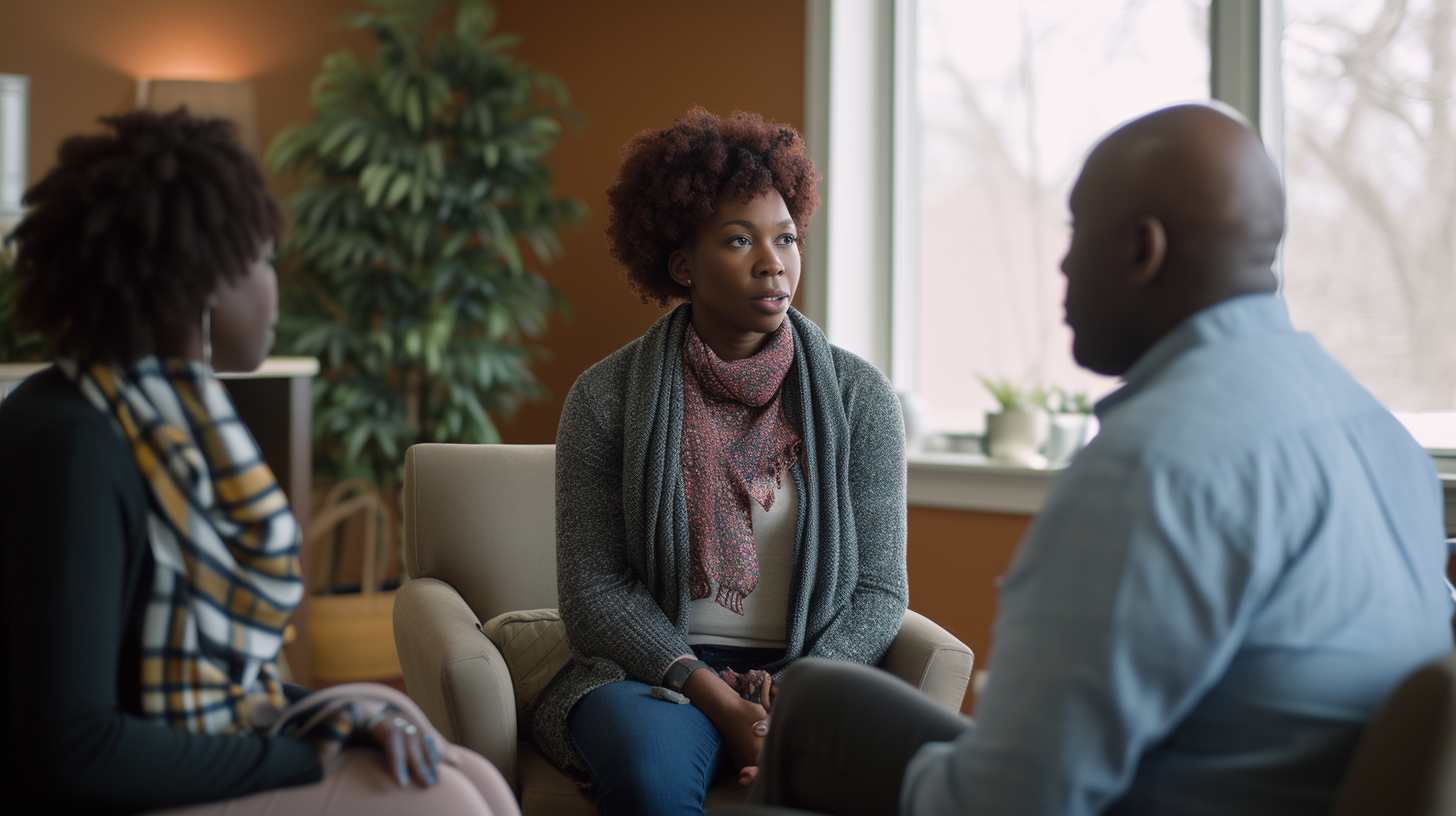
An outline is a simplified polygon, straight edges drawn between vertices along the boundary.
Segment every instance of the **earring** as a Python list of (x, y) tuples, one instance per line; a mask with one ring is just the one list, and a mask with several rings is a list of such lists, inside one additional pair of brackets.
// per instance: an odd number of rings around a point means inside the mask
[(212, 347), (210, 333), (210, 308), (205, 308), (202, 314), (202, 320), (201, 327), (202, 331), (203, 355), (203, 361), (206, 366), (211, 367), (211, 361)]

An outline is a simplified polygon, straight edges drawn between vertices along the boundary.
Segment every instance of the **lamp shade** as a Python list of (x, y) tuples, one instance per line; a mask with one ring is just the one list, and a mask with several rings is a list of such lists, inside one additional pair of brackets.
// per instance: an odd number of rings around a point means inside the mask
[(140, 81), (138, 88), (138, 106), (161, 112), (170, 111), (184, 104), (193, 115), (229, 119), (237, 125), (241, 142), (248, 151), (256, 154), (258, 143), (256, 98), (252, 84), (246, 81), (226, 82), (191, 80), (155, 79)]
[(20, 220), (23, 212), (21, 202), (27, 183), (28, 145), (28, 111), (29, 77), (0, 73), (0, 237), (8, 233), (10, 228)]

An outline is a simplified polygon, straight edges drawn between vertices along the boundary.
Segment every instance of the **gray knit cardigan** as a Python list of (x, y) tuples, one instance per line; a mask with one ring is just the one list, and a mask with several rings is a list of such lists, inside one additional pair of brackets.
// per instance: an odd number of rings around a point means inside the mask
[[(530, 740), (552, 763), (581, 782), (589, 779), (567, 731), (567, 715), (580, 698), (595, 688), (627, 678), (657, 685), (674, 659), (688, 652), (690, 553), (687, 506), (680, 457), (683, 398), (682, 342), (692, 309), (686, 303), (658, 320), (647, 333), (580, 375), (565, 400), (557, 437), (556, 468), (557, 571), (560, 608), (573, 658), (540, 696), (527, 718)], [(792, 470), (800, 497), (784, 659), (768, 668), (775, 672), (803, 654), (875, 665), (896, 636), (907, 603), (905, 462), (903, 428), (898, 402), (888, 379), (868, 362), (829, 343), (817, 326), (791, 308), (787, 316), (795, 340), (795, 359), (783, 385), (786, 416), (802, 434), (805, 456)]]

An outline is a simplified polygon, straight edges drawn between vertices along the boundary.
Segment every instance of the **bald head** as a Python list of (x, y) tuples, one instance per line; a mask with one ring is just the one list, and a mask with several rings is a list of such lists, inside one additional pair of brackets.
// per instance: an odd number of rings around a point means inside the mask
[(1278, 175), (1258, 136), (1243, 123), (1209, 106), (1187, 105), (1162, 110), (1131, 122), (1111, 134), (1092, 151), (1071, 194), (1074, 236), (1062, 269), (1068, 277), (1067, 320), (1075, 332), (1074, 353), (1080, 364), (1102, 373), (1121, 374), (1161, 337), (1193, 313), (1228, 298), (1278, 288), (1271, 267), (1283, 229), (1284, 198)]

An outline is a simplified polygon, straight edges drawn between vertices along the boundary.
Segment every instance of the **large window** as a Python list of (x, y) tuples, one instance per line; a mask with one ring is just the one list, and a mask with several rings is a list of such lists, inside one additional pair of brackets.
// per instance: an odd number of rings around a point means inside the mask
[(1062, 323), (1063, 280), (1057, 268), (1068, 241), (1066, 200), (1090, 145), (1117, 123), (1170, 103), (1209, 99), (1208, 0), (920, 0), (915, 4), (916, 180), (914, 221), (916, 298), (913, 335), (901, 332), (898, 341), (915, 343), (913, 382), (932, 426), (943, 430), (979, 431), (993, 400), (976, 375), (1051, 385), (1097, 397), (1116, 383), (1077, 367), (1070, 357), (1070, 332)]
[[(918, 394), (930, 424), (940, 430), (978, 432), (991, 402), (976, 373), (1101, 395), (1117, 385), (1075, 367), (1062, 317), (1063, 281), (1057, 268), (1066, 245), (1066, 194), (1095, 140), (1123, 120), (1174, 102), (1219, 97), (1254, 120), (1286, 176), (1289, 227), (1278, 267), (1293, 319), (1412, 427), (1427, 447), (1456, 447), (1456, 0), (810, 0), (809, 136), (829, 188), (827, 218), (815, 228), (827, 251), (805, 257), (824, 266), (808, 307), (835, 340), (886, 368), (898, 388)], [(885, 249), (874, 224), (894, 223)]]
[[(1326, 348), (1384, 403), (1398, 412), (1446, 411), (1456, 407), (1456, 120), (1456, 0), (1284, 0), (1285, 21), (1283, 39), (1284, 143), (1289, 222), (1283, 257), (1285, 292), (1295, 324), (1315, 334)], [(1456, 448), (1456, 442), (1427, 437), (1428, 446)]]

